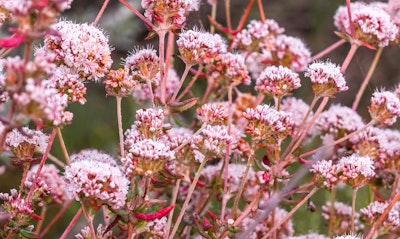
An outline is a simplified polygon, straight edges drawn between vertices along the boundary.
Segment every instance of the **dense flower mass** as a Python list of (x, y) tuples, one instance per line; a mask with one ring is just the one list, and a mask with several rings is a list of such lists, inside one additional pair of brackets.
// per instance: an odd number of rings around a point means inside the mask
[(112, 157), (96, 150), (84, 150), (79, 153), (71, 156), (71, 165), (65, 167), (65, 178), (68, 192), (77, 200), (91, 200), (95, 201), (97, 205), (107, 205), (115, 209), (121, 208), (125, 204), (125, 200), (128, 192), (129, 180), (126, 179), (121, 170)]
[(108, 43), (108, 39), (101, 30), (93, 26), (86, 24), (77, 24), (67, 21), (62, 21), (52, 26), (57, 31), (57, 35), (47, 35), (45, 39), (45, 47), (50, 51), (56, 54), (56, 59), (59, 65), (65, 65), (71, 68), (78, 73), (80, 77), (90, 80), (97, 80), (105, 75), (109, 70), (112, 64), (111, 53), (111, 49)]
[(391, 125), (395, 123), (397, 119), (400, 115), (400, 101), (398, 97), (394, 93), (387, 91), (381, 92), (375, 92), (371, 99), (371, 104), (369, 107), (369, 111), (373, 120), (384, 125)]
[(221, 54), (220, 57), (211, 65), (209, 70), (210, 78), (214, 80), (218, 83), (222, 85), (232, 85), (236, 86), (242, 83), (247, 85), (251, 83), (248, 71), (246, 66), (244, 62), (244, 58), (242, 55), (229, 53)]
[(369, 180), (375, 175), (374, 168), (374, 164), (372, 160), (368, 157), (362, 157), (356, 154), (354, 154), (349, 156), (341, 158), (338, 163), (337, 169), (340, 176), (339, 177), (343, 182), (347, 183), (353, 187), (357, 188), (361, 186)]

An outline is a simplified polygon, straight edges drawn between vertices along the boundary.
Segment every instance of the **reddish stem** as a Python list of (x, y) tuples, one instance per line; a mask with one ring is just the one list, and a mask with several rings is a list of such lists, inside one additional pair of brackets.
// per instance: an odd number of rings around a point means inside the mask
[(102, 6), (95, 19), (93, 23), (91, 24), (94, 26), (96, 26), (98, 23), (100, 19), (104, 13), (104, 12), (107, 7), (110, 0), (105, 0)]
[(321, 58), (334, 50), (345, 43), (347, 41), (343, 39), (341, 39), (339, 40), (319, 53), (317, 54), (313, 57), (312, 58), (313, 61), (317, 60)]
[(155, 28), (155, 26), (146, 18), (138, 11), (131, 5), (127, 2), (125, 1), (127, 0), (118, 0), (129, 9), (142, 20), (149, 29), (150, 30), (154, 30)]
[(253, 5), (255, 0), (250, 0), (247, 5), (243, 14), (236, 29), (236, 31), (241, 31), (243, 28), (249, 14)]
[(43, 230), (40, 234), (40, 237), (43, 237), (53, 226), (61, 217), (64, 213), (69, 207), (73, 201), (71, 200), (69, 201), (64, 203), (62, 208), (61, 209), (54, 217), (50, 222)]
[(263, 7), (262, 0), (257, 0), (259, 10), (260, 16), (262, 23), (265, 23), (266, 21), (265, 15)]
[(72, 229), (78, 220), (83, 211), (83, 210), (82, 206), (77, 212), (65, 230), (61, 236), (60, 239), (64, 239), (67, 238), (68, 234)]

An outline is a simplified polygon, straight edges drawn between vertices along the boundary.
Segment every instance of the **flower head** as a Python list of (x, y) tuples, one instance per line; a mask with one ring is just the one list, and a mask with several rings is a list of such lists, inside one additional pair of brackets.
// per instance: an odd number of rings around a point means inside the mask
[(144, 139), (137, 142), (129, 147), (127, 155), (121, 159), (123, 166), (125, 174), (129, 177), (136, 175), (145, 175), (150, 176), (162, 170), (163, 166), (167, 163), (175, 159), (175, 155), (173, 151), (165, 144), (161, 142), (150, 139)]
[(252, 140), (259, 141), (264, 141), (264, 143), (275, 143), (279, 142), (288, 136), (292, 131), (294, 123), (292, 119), (288, 113), (277, 111), (268, 105), (259, 105), (255, 108), (248, 108), (242, 115), (249, 121), (248, 125), (246, 129), (247, 133), (252, 136)]
[(177, 41), (177, 45), (180, 53), (180, 57), (186, 64), (191, 65), (209, 63), (213, 62), (219, 55), (227, 52), (227, 47), (225, 42), (220, 35), (215, 34), (211, 34), (207, 32), (202, 32), (194, 30), (189, 30), (181, 33)]
[(96, 80), (104, 76), (110, 68), (112, 63), (111, 54), (111, 49), (108, 43), (108, 39), (100, 29), (88, 24), (76, 24), (69, 21), (62, 21), (52, 26), (58, 33), (58, 35), (47, 35), (45, 39), (45, 47), (56, 54), (56, 59), (59, 65), (65, 65), (76, 71), (81, 77), (89, 80), (93, 79)]
[(136, 113), (136, 120), (134, 124), (136, 128), (144, 137), (145, 138), (151, 138), (158, 137), (162, 132), (164, 124), (164, 119), (165, 117), (163, 109), (155, 109), (152, 108), (148, 109), (139, 109)]
[(157, 55), (155, 50), (150, 48), (144, 49), (137, 49), (130, 53), (130, 54), (125, 60), (125, 68), (131, 69), (133, 74), (137, 79), (142, 81), (151, 80), (156, 76), (159, 71), (159, 59)]
[(49, 137), (42, 132), (38, 131), (32, 130), (26, 127), (19, 129), (14, 129), (8, 133), (6, 139), (5, 144), (9, 147), (16, 157), (22, 160), (25, 159), (31, 159), (36, 149), (37, 149), (41, 152), (45, 152), (47, 145)]
[(300, 81), (299, 75), (286, 67), (280, 66), (268, 66), (260, 75), (256, 81), (255, 90), (261, 93), (274, 96), (280, 98), (285, 95), (291, 94), (293, 90), (298, 88), (301, 86)]
[(229, 53), (224, 53), (226, 54), (221, 54), (219, 58), (210, 66), (209, 71), (210, 77), (218, 83), (222, 85), (232, 85), (236, 86), (242, 83), (247, 85), (251, 83), (248, 71), (246, 66), (244, 62), (244, 58), (242, 55)]
[(197, 109), (197, 113), (199, 117), (204, 124), (208, 124), (212, 125), (219, 124), (225, 124), (225, 122), (227, 122), (229, 110), (228, 107), (229, 106), (228, 102), (212, 102), (214, 103), (209, 103), (202, 105), (202, 107)]
[(328, 62), (316, 62), (310, 65), (309, 65), (307, 70), (305, 76), (311, 78), (313, 92), (318, 96), (329, 97), (333, 98), (335, 94), (339, 92), (345, 91), (349, 88), (346, 86), (346, 82), (343, 75), (340, 70), (340, 67), (332, 63)]
[(355, 188), (357, 188), (361, 186), (375, 176), (374, 168), (374, 164), (372, 160), (368, 157), (362, 157), (356, 154), (351, 155), (346, 157), (342, 157), (338, 162), (337, 169), (339, 174), (339, 178), (344, 182), (350, 185)]
[(338, 178), (337, 165), (333, 164), (331, 160), (325, 161), (327, 160), (320, 160), (313, 164), (310, 170), (310, 172), (314, 173), (316, 178), (316, 181), (320, 184), (329, 189), (330, 189), (334, 188), (337, 184), (339, 180)]
[(125, 69), (120, 68), (117, 70), (111, 70), (107, 76), (107, 77), (103, 82), (105, 85), (107, 95), (109, 95), (121, 97), (126, 97), (131, 94), (136, 84), (131, 75), (129, 75), (129, 69), (125, 68)]
[(284, 29), (280, 27), (276, 21), (271, 19), (266, 19), (264, 23), (260, 21), (256, 20), (251, 20), (249, 24), (240, 32), (236, 36), (232, 44), (233, 48), (241, 49), (250, 52), (256, 52), (261, 51), (262, 48), (267, 48), (268, 46), (273, 40), (278, 35), (284, 32)]
[(71, 164), (65, 167), (65, 173), (64, 177), (66, 181), (68, 192), (74, 196), (76, 200), (88, 200), (93, 201), (100, 205), (106, 204), (114, 209), (118, 209), (125, 205), (125, 201), (128, 190), (129, 182), (125, 177), (113, 158), (106, 154), (102, 153), (97, 150), (84, 150), (77, 154), (71, 155)]
[(387, 91), (380, 92), (375, 92), (371, 99), (371, 104), (368, 109), (372, 119), (376, 122), (388, 126), (394, 124), (400, 115), (400, 101), (398, 97), (394, 93)]

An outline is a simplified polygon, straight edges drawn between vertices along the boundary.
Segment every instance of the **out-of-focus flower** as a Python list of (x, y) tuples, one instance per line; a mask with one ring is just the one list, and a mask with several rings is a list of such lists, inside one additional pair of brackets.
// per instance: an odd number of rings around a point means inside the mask
[[(307, 113), (310, 109), (309, 105), (302, 100), (298, 98), (294, 97), (287, 97), (282, 100), (280, 110), (289, 114), (291, 114), (291, 118), (293, 119), (294, 125), (294, 131), (297, 131), (306, 116)], [(313, 114), (312, 110), (308, 116), (306, 122), (305, 120), (306, 124), (312, 118)], [(311, 134), (311, 132), (308, 133)]]
[[(335, 225), (338, 225), (337, 226), (334, 230), (335, 235), (336, 234), (341, 235), (349, 231), (349, 226), (351, 225), (352, 211), (352, 207), (341, 202), (336, 201), (333, 206), (334, 212), (334, 216)], [(331, 202), (329, 201), (324, 205), (322, 207), (322, 215), (324, 219), (328, 222), (330, 219), (331, 206)], [(359, 231), (363, 229), (363, 225), (359, 222), (360, 215), (357, 211), (354, 215), (355, 231)]]
[(307, 70), (305, 76), (310, 78), (312, 83), (312, 88), (315, 95), (323, 97), (329, 97), (333, 98), (335, 94), (339, 92), (345, 91), (349, 88), (346, 86), (346, 82), (343, 75), (340, 70), (340, 67), (330, 62), (316, 62), (310, 65), (309, 65)]
[(371, 104), (368, 109), (372, 119), (376, 122), (386, 126), (389, 126), (395, 123), (397, 119), (400, 115), (400, 101), (398, 97), (394, 93), (387, 91), (380, 92), (374, 92), (371, 100)]
[(244, 58), (242, 55), (229, 53), (224, 53), (226, 54), (221, 54), (219, 58), (211, 65), (210, 64), (208, 71), (210, 79), (211, 78), (216, 82), (222, 85), (231, 85), (235, 86), (242, 83), (247, 85), (251, 83), (251, 82), (247, 68), (244, 62)]
[[(52, 164), (45, 164), (41, 170), (39, 176), (39, 180), (41, 180), (47, 185), (48, 185), (50, 192), (50, 196), (55, 203), (61, 204), (65, 201), (69, 199), (70, 199), (70, 195), (67, 194), (66, 189), (66, 184), (64, 180), (60, 175), (59, 173), (60, 173), (59, 169), (57, 168)], [(27, 177), (27, 181), (32, 182), (34, 182), (38, 168), (40, 166), (36, 165), (29, 170)]]
[(120, 68), (117, 70), (112, 70), (108, 73), (107, 78), (102, 82), (105, 84), (105, 88), (107, 93), (107, 95), (121, 97), (126, 97), (131, 94), (133, 90), (136, 85), (136, 83), (133, 79), (133, 78), (129, 73), (129, 69), (127, 68), (124, 69)]
[(233, 42), (232, 47), (234, 48), (243, 50), (249, 52), (261, 52), (261, 49), (266, 48), (268, 49), (276, 37), (284, 32), (284, 29), (280, 27), (276, 21), (271, 19), (266, 19), (264, 23), (258, 20), (251, 20), (249, 24), (240, 32), (236, 36)]
[(301, 86), (300, 81), (299, 75), (286, 67), (280, 66), (268, 66), (260, 75), (256, 81), (255, 90), (260, 93), (269, 95), (275, 97), (280, 98), (283, 96), (291, 94), (293, 90), (297, 89)]
[(150, 29), (157, 31), (167, 31), (171, 30), (180, 29), (186, 20), (186, 16), (189, 12), (193, 11), (198, 10), (199, 6), (199, 1), (195, 0), (174, 0), (170, 1), (156, 0), (144, 0), (140, 3), (145, 10), (144, 15), (149, 21), (155, 25), (156, 29)]
[[(110, 230), (107, 231), (107, 227), (101, 224), (99, 225), (98, 226), (96, 232), (96, 239), (114, 239), (113, 232)], [(92, 238), (91, 232), (89, 227), (87, 226), (88, 227), (84, 227), (79, 234), (75, 235), (75, 238), (78, 239), (88, 239)]]
[(69, 21), (62, 21), (51, 26), (59, 33), (56, 35), (47, 35), (44, 42), (47, 49), (56, 54), (56, 58), (58, 65), (65, 65), (71, 68), (78, 73), (80, 77), (90, 80), (97, 80), (105, 75), (109, 70), (112, 64), (111, 53), (111, 48), (108, 43), (108, 39), (100, 29), (88, 24), (76, 24)]
[(12, 36), (0, 39), (0, 47), (5, 48), (13, 48), (17, 47), (23, 43), (26, 37), (24, 35), (15, 33), (17, 34), (13, 34)]
[(129, 180), (125, 177), (113, 158), (108, 155), (95, 150), (84, 150), (79, 153), (71, 156), (71, 165), (65, 167), (65, 178), (68, 192), (77, 200), (89, 200), (96, 203), (97, 206), (105, 204), (115, 209), (118, 209), (125, 205), (125, 201), (129, 185)]

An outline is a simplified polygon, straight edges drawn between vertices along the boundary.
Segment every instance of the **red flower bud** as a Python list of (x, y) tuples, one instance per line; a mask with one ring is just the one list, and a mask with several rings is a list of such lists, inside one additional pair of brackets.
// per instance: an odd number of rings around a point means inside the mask
[(26, 36), (15, 33), (17, 34), (13, 34), (12, 36), (1, 39), (0, 40), (0, 47), (7, 48), (12, 48), (17, 47), (24, 42)]
[(174, 205), (172, 205), (167, 207), (166, 207), (155, 213), (151, 214), (135, 213), (134, 216), (139, 219), (146, 221), (151, 221), (157, 219), (159, 219), (163, 217), (169, 213), (174, 207)]

